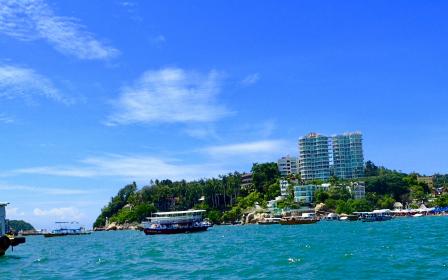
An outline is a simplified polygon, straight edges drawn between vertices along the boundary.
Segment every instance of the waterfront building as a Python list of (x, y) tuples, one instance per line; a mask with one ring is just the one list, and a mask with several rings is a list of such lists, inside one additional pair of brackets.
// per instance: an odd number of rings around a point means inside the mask
[(327, 180), (330, 176), (330, 170), (329, 137), (315, 133), (311, 133), (299, 139), (299, 170), (301, 177), (301, 179), (307, 181), (315, 179)]
[(349, 133), (338, 135), (333, 136), (331, 139), (331, 144), (332, 166), (333, 175), (341, 179), (352, 179), (359, 178), (364, 176), (364, 160), (362, 142), (362, 134), (358, 132), (353, 133)]
[(281, 196), (285, 197), (288, 196), (289, 193), (288, 192), (289, 184), (287, 180), (281, 180), (279, 181), (280, 189)]
[(298, 161), (296, 157), (292, 157), (288, 155), (279, 159), (277, 163), (280, 174), (283, 177), (285, 177), (292, 174), (298, 174)]
[(361, 199), (365, 198), (365, 186), (364, 182), (352, 182), (347, 188), (354, 199)]
[(304, 203), (312, 203), (314, 200), (314, 193), (319, 190), (328, 191), (330, 184), (315, 185), (313, 184), (309, 184), (305, 185), (300, 185), (294, 186), (294, 200), (295, 202)]
[(252, 173), (243, 173), (241, 176), (241, 189), (246, 190), (251, 190), (253, 187), (253, 180)]

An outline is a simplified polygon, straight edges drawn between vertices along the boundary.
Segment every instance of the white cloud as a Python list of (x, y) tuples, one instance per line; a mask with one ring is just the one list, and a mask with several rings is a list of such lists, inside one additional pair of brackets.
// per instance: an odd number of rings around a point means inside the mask
[(40, 96), (64, 103), (68, 104), (72, 102), (72, 101), (64, 97), (49, 79), (37, 73), (32, 69), (7, 65), (0, 65), (0, 98), (13, 99), (18, 98), (22, 98), (29, 102), (33, 101), (33, 96)]
[(151, 44), (152, 44), (159, 47), (163, 45), (166, 41), (166, 40), (165, 36), (161, 35), (156, 36), (151, 38), (150, 39)]
[(25, 217), (25, 212), (19, 210), (19, 208), (9, 207), (7, 209), (7, 215), (8, 219), (14, 220), (17, 219), (22, 219), (24, 215)]
[(61, 187), (57, 188), (40, 187), (21, 185), (16, 185), (4, 183), (0, 183), (0, 190), (7, 191), (23, 191), (48, 195), (77, 195), (93, 193), (90, 191), (82, 190), (78, 189), (66, 188)]
[(184, 130), (185, 133), (191, 137), (199, 139), (220, 139), (220, 138), (216, 131), (214, 127), (189, 127)]
[(64, 17), (55, 15), (51, 7), (42, 0), (2, 0), (0, 6), (0, 33), (8, 35), (20, 40), (27, 41), (39, 39), (45, 39), (56, 49), (62, 53), (75, 56), (81, 59), (107, 59), (116, 56), (119, 52), (115, 49), (110, 47), (99, 41), (89, 32), (85, 28), (76, 18)]
[(253, 155), (261, 157), (264, 155), (279, 155), (288, 148), (289, 144), (285, 141), (281, 140), (263, 140), (265, 141), (260, 141), (240, 143), (225, 145), (217, 146), (213, 146), (202, 149), (202, 153), (203, 152), (211, 156), (239, 156), (243, 157), (249, 155)]
[(247, 86), (252, 85), (256, 83), (257, 83), (260, 78), (260, 77), (259, 73), (253, 73), (244, 78), (241, 82), (242, 84)]
[(168, 178), (175, 180), (185, 179), (189, 180), (215, 176), (225, 173), (229, 171), (214, 163), (196, 164), (183, 164), (177, 160), (164, 159), (148, 156), (132, 156), (110, 155), (102, 157), (91, 157), (83, 160), (76, 166), (47, 166), (19, 169), (12, 172), (16, 174), (35, 174), (55, 176), (80, 177), (99, 177), (103, 176), (112, 177), (119, 177), (128, 180), (143, 180)]
[(84, 217), (84, 213), (80, 212), (79, 208), (73, 207), (63, 207), (59, 208), (53, 208), (48, 210), (44, 210), (39, 208), (35, 208), (33, 211), (33, 215), (40, 217), (48, 217), (57, 219), (61, 219), (78, 220)]
[(131, 86), (124, 87), (121, 91), (119, 98), (114, 102), (117, 112), (109, 117), (108, 125), (139, 123), (179, 123), (202, 122), (211, 122), (221, 118), (229, 114), (225, 107), (217, 104), (216, 99), (219, 92), (219, 75), (215, 70), (205, 75), (192, 72), (188, 72), (178, 68), (167, 68), (157, 71), (147, 71)]
[(11, 117), (4, 114), (1, 114), (0, 112), (0, 123), (8, 124), (13, 123), (15, 122), (14, 118)]

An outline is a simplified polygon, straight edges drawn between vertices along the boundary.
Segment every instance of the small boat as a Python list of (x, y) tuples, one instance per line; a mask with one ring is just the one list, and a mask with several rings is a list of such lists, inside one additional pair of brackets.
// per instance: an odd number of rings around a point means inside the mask
[(380, 210), (375, 210), (371, 212), (353, 212), (358, 215), (359, 220), (363, 221), (364, 222), (371, 222), (384, 221), (391, 220), (392, 218), (391, 211), (388, 209), (384, 209)]
[(318, 222), (319, 220), (315, 215), (314, 213), (303, 213), (302, 216), (296, 216), (284, 217), (280, 219), (279, 223), (282, 225), (290, 225), (309, 224), (313, 224)]
[(146, 235), (167, 234), (190, 233), (206, 231), (210, 227), (212, 226), (210, 222), (204, 220), (203, 215), (205, 212), (205, 210), (189, 210), (185, 211), (157, 212), (152, 217), (148, 217), (146, 221), (142, 222), (143, 231)]
[(335, 213), (329, 213), (328, 215), (323, 218), (323, 220), (328, 221), (336, 221), (340, 220), (340, 216), (339, 216)]
[[(59, 237), (73, 235), (87, 235), (92, 233), (90, 231), (86, 231), (84, 227), (79, 226), (79, 222), (57, 222), (55, 223), (59, 225), (59, 229), (56, 229), (49, 233), (43, 233), (44, 237), (48, 238), (55, 237)], [(74, 224), (77, 226), (73, 227), (69, 225), (73, 225)]]
[(342, 221), (358, 221), (358, 217), (357, 215), (353, 215), (341, 214), (339, 220)]
[(281, 219), (282, 218), (265, 218), (259, 221), (258, 222), (259, 225), (266, 225), (279, 224)]

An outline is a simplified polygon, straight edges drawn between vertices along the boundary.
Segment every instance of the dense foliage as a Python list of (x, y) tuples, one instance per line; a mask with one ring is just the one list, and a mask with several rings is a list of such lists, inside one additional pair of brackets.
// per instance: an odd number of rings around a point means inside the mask
[[(261, 164), (254, 164), (251, 171), (253, 182), (252, 187), (241, 189), (241, 174), (236, 172), (210, 179), (205, 179), (188, 182), (184, 181), (158, 180), (153, 181), (139, 190), (135, 183), (126, 186), (120, 190), (102, 210), (94, 225), (95, 227), (104, 226), (107, 217), (111, 222), (124, 223), (139, 222), (157, 211), (170, 211), (192, 209), (207, 209), (207, 217), (215, 223), (226, 222), (233, 222), (241, 218), (242, 214), (253, 210), (255, 203), (264, 208), (268, 201), (280, 195), (279, 181), (280, 177), (276, 163), (265, 163)], [(392, 208), (395, 202), (399, 201), (404, 205), (415, 207), (424, 202), (428, 205), (448, 205), (448, 196), (442, 196), (434, 200), (431, 197), (428, 185), (417, 180), (417, 174), (407, 174), (377, 166), (368, 160), (365, 169), (366, 178), (362, 179), (366, 186), (366, 199), (353, 199), (346, 187), (339, 187), (351, 183), (332, 176), (328, 181), (332, 186), (328, 192), (321, 191), (315, 192), (315, 203), (324, 203), (326, 209), (340, 213), (351, 213), (355, 211), (369, 211), (373, 209)], [(278, 203), (278, 208), (292, 208), (301, 207), (293, 199), (293, 192), (291, 188), (287, 197)], [(439, 174), (439, 181), (443, 182), (445, 177)], [(301, 178), (289, 177), (288, 180), (293, 180)], [(311, 183), (319, 184), (323, 181), (316, 181)]]
[(16, 232), (23, 230), (23, 231), (34, 230), (34, 227), (30, 224), (22, 220), (9, 220), (8, 223), (10, 229)]

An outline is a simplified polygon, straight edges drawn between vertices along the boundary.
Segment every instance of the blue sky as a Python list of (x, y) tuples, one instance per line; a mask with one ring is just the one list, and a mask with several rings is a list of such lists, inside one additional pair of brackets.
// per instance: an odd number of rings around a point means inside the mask
[(253, 162), (272, 161), (286, 154), (297, 155), (297, 138), (312, 131), (330, 135), (350, 131), (361, 131), (364, 136), (365, 158), (393, 169), (431, 174), (437, 172), (447, 173), (448, 120), (446, 106), (448, 100), (446, 74), (448, 38), (447, 4), (442, 1), (281, 1), (54, 1), (0, 0), (0, 201), (10, 201), (9, 217), (28, 220), (38, 227), (51, 228), (55, 220), (78, 220), (89, 226), (110, 198), (125, 184), (135, 181), (141, 186), (155, 178), (190, 179), (213, 176), (235, 170), (248, 172)]

